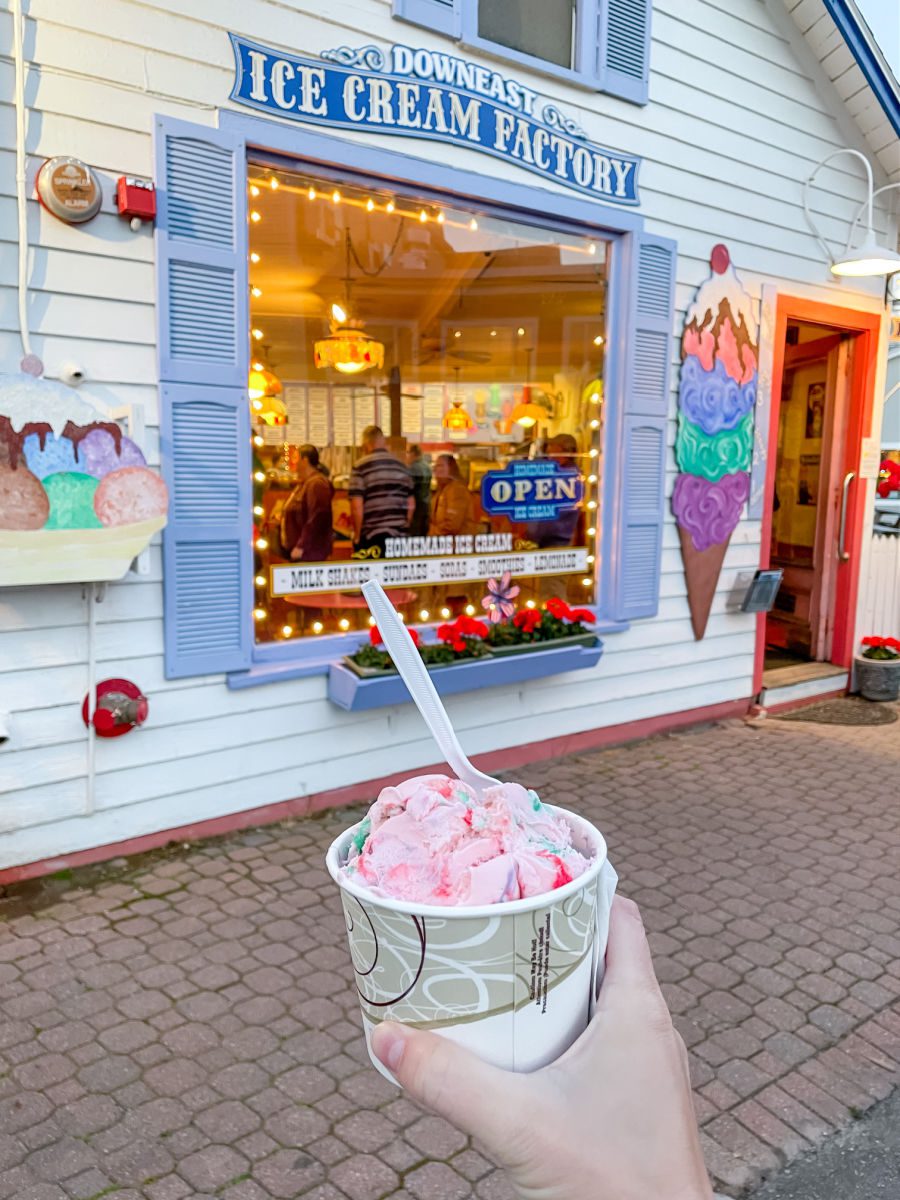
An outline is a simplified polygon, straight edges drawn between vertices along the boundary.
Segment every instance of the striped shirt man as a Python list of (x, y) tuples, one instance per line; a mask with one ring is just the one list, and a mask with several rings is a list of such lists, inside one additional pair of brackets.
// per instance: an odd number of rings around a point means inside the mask
[(362, 439), (363, 456), (358, 460), (351, 474), (348, 490), (354, 529), (354, 540), (358, 549), (378, 545), (383, 550), (385, 537), (401, 536), (406, 532), (414, 505), (414, 483), (408, 468), (387, 450), (382, 432), (376, 427), (370, 427), (364, 431)]

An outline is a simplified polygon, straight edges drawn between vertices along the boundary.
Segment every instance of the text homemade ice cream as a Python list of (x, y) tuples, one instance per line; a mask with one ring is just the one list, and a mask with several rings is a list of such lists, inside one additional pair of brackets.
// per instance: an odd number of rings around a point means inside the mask
[(378, 895), (418, 903), (452, 906), (493, 904), (541, 895), (569, 883), (587, 870), (591, 861), (572, 846), (569, 824), (546, 808), (535, 793), (511, 782), (487, 788), (480, 798), (467, 784), (443, 775), (427, 775), (383, 789), (354, 837), (343, 872), (346, 879)]

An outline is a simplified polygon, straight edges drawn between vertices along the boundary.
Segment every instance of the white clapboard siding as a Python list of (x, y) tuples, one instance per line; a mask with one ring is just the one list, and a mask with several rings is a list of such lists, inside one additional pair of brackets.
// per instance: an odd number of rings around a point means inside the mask
[[(839, 96), (849, 101), (856, 100), (855, 104), (848, 104), (848, 110), (854, 115), (885, 171), (894, 179), (900, 171), (900, 148), (897, 143), (897, 137), (877, 99), (867, 85), (863, 73), (845, 44), (822, 0), (785, 0), (785, 4), (794, 22), (820, 61), (824, 73), (834, 86)], [(883, 0), (890, 4), (894, 0)]]
[[(126, 382), (137, 383), (152, 383), (156, 378), (155, 349), (151, 346), (76, 337), (45, 335), (38, 332), (32, 334), (33, 349), (43, 360), (49, 374), (58, 372), (62, 364), (73, 361), (79, 362), (88, 378), (115, 384)], [(11, 364), (16, 358), (17, 336), (3, 330), (0, 334), (0, 356)]]
[[(163, 830), (431, 764), (437, 755), (410, 705), (350, 715), (328, 704), (324, 675), (231, 692), (220, 675), (166, 681), (163, 674), (161, 557), (158, 537), (149, 553), (150, 573), (110, 586), (95, 610), (98, 678), (122, 676), (136, 681), (150, 699), (150, 720), (141, 731), (96, 745), (93, 815), (88, 816), (87, 743), (79, 708), (87, 688), (87, 605), (79, 587), (0, 590), (0, 709), (13, 713), (14, 735), (0, 758), (0, 867)], [(91, 4), (29, 0), (29, 95), (34, 107), (28, 123), (29, 177), (44, 157), (63, 151), (86, 158), (101, 174), (105, 196), (103, 212), (86, 227), (67, 227), (29, 200), (29, 307), (34, 345), (52, 375), (73, 358), (85, 368), (91, 395), (104, 405), (140, 404), (145, 411), (147, 461), (159, 462), (154, 249), (151, 230), (134, 231), (114, 213), (112, 188), (121, 173), (152, 177), (151, 132), (158, 112), (213, 126), (232, 86), (230, 30), (305, 53), (364, 40), (409, 41), (447, 51), (446, 40), (392, 21), (390, 0), (291, 0), (97, 0)], [(649, 229), (678, 240), (677, 325), (709, 271), (710, 245), (725, 240), (752, 296), (771, 278), (844, 295), (831, 281), (802, 215), (801, 185), (815, 163), (847, 140), (811, 76), (758, 0), (654, 0), (651, 101), (645, 108), (510, 69), (578, 119), (594, 140), (642, 155), (642, 210)], [(745, 522), (734, 532), (718, 583), (705, 639), (693, 640), (677, 532), (671, 520), (664, 529), (659, 614), (607, 639), (597, 667), (541, 681), (451, 697), (448, 705), (469, 752), (476, 753), (748, 697), (752, 686), (756, 619), (726, 608), (736, 574), (758, 565), (760, 522)], [(17, 336), (12, 78), (10, 14), (0, 10), (0, 350), (0, 370), (17, 366), (21, 352)], [(873, 138), (885, 138), (867, 91), (842, 64), (841, 46), (818, 0), (801, 0), (792, 14), (811, 46), (819, 46), (838, 87)], [(464, 150), (342, 130), (342, 139), (428, 156), (463, 169), (533, 183), (538, 207), (552, 207), (556, 188)], [(860, 181), (852, 163), (838, 160), (820, 172), (812, 206), (825, 236), (839, 242), (858, 202)], [(668, 437), (666, 488), (674, 486), (674, 421)], [(891, 230), (887, 207), (878, 207), (878, 232)]]
[[(155, 309), (151, 303), (131, 303), (41, 290), (30, 292), (28, 308), (29, 321), (46, 335), (113, 342), (131, 341), (146, 346), (155, 346)], [(0, 286), (0, 329), (16, 332), (18, 328), (18, 303), (15, 288)]]
[[(90, 297), (121, 304), (125, 302), (153, 306), (155, 281), (152, 263), (92, 254), (37, 247), (30, 250), (30, 294), (50, 293), (73, 297)], [(14, 285), (16, 267), (11, 254), (0, 258), (0, 282), (9, 286)], [(0, 179), (5, 164), (0, 160)]]
[[(34, 199), (29, 199), (28, 232), (30, 253), (34, 254), (37, 248), (68, 251), (89, 258), (100, 257), (153, 263), (152, 235), (147, 229), (134, 234), (127, 222), (109, 212), (102, 212), (87, 226), (73, 226), (57, 220), (44, 211)], [(7, 243), (11, 246), (15, 243), (17, 230), (16, 206), (12, 188), (6, 194), (0, 188), (0, 243)], [(149, 175), (149, 163), (139, 174)], [(0, 104), (0, 118), (5, 109)]]
[(900, 637), (900, 537), (893, 535), (879, 535), (873, 537), (870, 548), (865, 583), (861, 591), (862, 600), (857, 626), (862, 632), (862, 636)]

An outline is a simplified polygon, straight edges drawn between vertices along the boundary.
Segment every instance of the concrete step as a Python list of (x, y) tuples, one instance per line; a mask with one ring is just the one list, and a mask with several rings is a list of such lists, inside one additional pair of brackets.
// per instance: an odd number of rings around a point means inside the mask
[(849, 672), (845, 669), (830, 663), (808, 662), (766, 670), (763, 674), (763, 685), (759, 702), (764, 707), (769, 709), (846, 690), (849, 682)]

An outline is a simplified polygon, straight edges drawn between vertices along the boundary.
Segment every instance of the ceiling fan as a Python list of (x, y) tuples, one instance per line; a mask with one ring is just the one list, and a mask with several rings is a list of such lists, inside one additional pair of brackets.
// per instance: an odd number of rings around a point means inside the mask
[(450, 346), (438, 337), (422, 335), (420, 342), (419, 355), (415, 365), (420, 366), (425, 365), (437, 359), (444, 357), (464, 363), (483, 364), (490, 362), (491, 354), (485, 351), (471, 351)]

